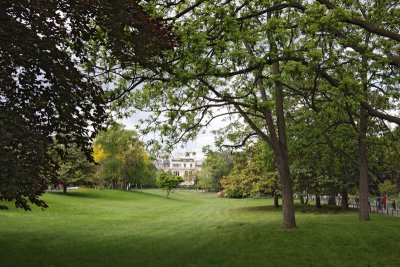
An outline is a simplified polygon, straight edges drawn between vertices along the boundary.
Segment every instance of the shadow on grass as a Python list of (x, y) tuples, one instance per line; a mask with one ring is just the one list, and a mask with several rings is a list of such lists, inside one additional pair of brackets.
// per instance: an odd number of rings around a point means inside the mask
[[(326, 226), (326, 221), (322, 220), (317, 224), (305, 225), (302, 229), (294, 231), (287, 231), (281, 228), (279, 223), (275, 222), (272, 226), (265, 223), (250, 223), (246, 221), (222, 222), (216, 227), (193, 223), (194, 228), (177, 230), (167, 227), (151, 232), (142, 233), (133, 231), (122, 234), (116, 231), (111, 235), (100, 235), (95, 231), (90, 237), (77, 235), (67, 231), (28, 232), (7, 234), (3, 237), (6, 242), (8, 250), (0, 260), (5, 266), (159, 266), (230, 266), (379, 266), (398, 266), (399, 261), (397, 257), (388, 257), (399, 248), (394, 237), (388, 251), (383, 255), (376, 249), (370, 250), (357, 250), (356, 254), (350, 251), (359, 244), (359, 241), (372, 226), (364, 223), (363, 227), (364, 231), (354, 231), (355, 227), (348, 230), (353, 232), (352, 238), (337, 225)], [(20, 251), (26, 251), (30, 253), (29, 257), (20, 257)], [(369, 238), (363, 241), (369, 245), (373, 245), (374, 239)], [(35, 245), (39, 239), (43, 242), (42, 246)], [(259, 206), (261, 211), (271, 207)], [(61, 239), (58, 246), (54, 246), (54, 242)], [(25, 242), (14, 242), (21, 239)], [(326, 235), (330, 238), (320, 238)], [(57, 258), (57, 264), (53, 263)]]
[(167, 200), (166, 194), (166, 192), (162, 191), (165, 194), (160, 194), (154, 193), (147, 191), (127, 191), (130, 192), (143, 195), (144, 196), (146, 196), (159, 199), (163, 199), (170, 201), (183, 201), (183, 199), (180, 199), (176, 197), (180, 195), (178, 195), (175, 193), (170, 193), (169, 198)]
[[(80, 190), (69, 191), (65, 194), (61, 191), (51, 192), (46, 193), (49, 194), (73, 198), (101, 199), (119, 201), (126, 201), (128, 196), (134, 196), (132, 195), (141, 196), (147, 198), (164, 199), (170, 201), (183, 201), (183, 199), (179, 199), (174, 193), (171, 193), (169, 199), (166, 198), (166, 194), (159, 194), (150, 192), (136, 191), (135, 190), (129, 191), (113, 189), (104, 189), (103, 193), (104, 192), (108, 192), (112, 194), (108, 194), (100, 193), (103, 191), (90, 190), (78, 191)], [(119, 193), (116, 195), (112, 193)]]
[(66, 195), (62, 192), (47, 192), (47, 194), (50, 194), (60, 196), (68, 197), (85, 198), (93, 198), (95, 199), (104, 198), (104, 196), (92, 192), (84, 191), (67, 191)]
[[(352, 212), (352, 210), (348, 209), (349, 210), (344, 210), (340, 207), (327, 205), (324, 205), (320, 208), (316, 208), (316, 206), (312, 205), (307, 205), (295, 204), (295, 211), (299, 213), (320, 214), (336, 214), (348, 212)], [(282, 210), (282, 206), (276, 207), (272, 205), (263, 205), (261, 206), (244, 207), (236, 208), (236, 210), (243, 212), (281, 212)]]

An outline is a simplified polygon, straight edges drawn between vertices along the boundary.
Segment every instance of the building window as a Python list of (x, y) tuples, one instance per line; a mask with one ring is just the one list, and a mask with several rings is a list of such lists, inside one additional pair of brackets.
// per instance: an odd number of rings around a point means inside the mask
[(184, 165), (184, 168), (186, 168), (186, 162)]
[(190, 167), (192, 167), (192, 164), (190, 164)]
[(181, 165), (179, 164), (173, 164), (173, 167), (179, 167)]

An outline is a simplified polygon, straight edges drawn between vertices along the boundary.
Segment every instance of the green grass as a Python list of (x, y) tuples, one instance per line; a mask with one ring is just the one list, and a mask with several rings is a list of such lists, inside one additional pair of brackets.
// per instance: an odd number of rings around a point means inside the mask
[(72, 192), (67, 196), (55, 193), (46, 194), (44, 198), (51, 208), (43, 211), (36, 208), (31, 212), (16, 210), (0, 211), (0, 266), (176, 266), (400, 266), (400, 218), (371, 214), (372, 222), (359, 222), (357, 214), (353, 211), (343, 213), (328, 209), (318, 214), (314, 208), (298, 209), (297, 214), (298, 230), (285, 230), (281, 228), (282, 213), (271, 206), (273, 200), (257, 199), (220, 199), (209, 193), (183, 192), (172, 194), (169, 200), (164, 197), (164, 192), (155, 190), (141, 192), (128, 192), (104, 190), (81, 190)]

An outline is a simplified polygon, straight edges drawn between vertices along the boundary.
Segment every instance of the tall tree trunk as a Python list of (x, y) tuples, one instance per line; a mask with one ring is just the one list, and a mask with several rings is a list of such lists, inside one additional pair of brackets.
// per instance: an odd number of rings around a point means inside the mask
[(63, 189), (63, 194), (66, 194), (67, 192), (67, 184), (66, 183), (62, 183)]
[[(296, 228), (295, 214), (293, 194), (292, 186), (292, 182), (290, 173), (288, 153), (286, 137), (286, 129), (284, 113), (284, 101), (283, 88), (282, 84), (275, 80), (275, 86), (276, 118), (278, 134), (278, 141), (277, 146), (278, 150), (277, 165), (280, 176), (282, 191), (283, 226), (286, 228)], [(277, 62), (272, 64), (272, 73), (276, 75), (280, 74), (279, 66), (279, 62)]]
[(300, 204), (304, 205), (305, 204), (304, 201), (305, 203), (303, 195), (300, 195)]
[(275, 191), (274, 196), (274, 207), (277, 208), (279, 207), (279, 198), (277, 193)]
[[(265, 106), (263, 110), (265, 121), (269, 134), (269, 136), (265, 135), (238, 105), (235, 106), (238, 111), (242, 114), (244, 118), (249, 124), (269, 145), (272, 149), (274, 153), (276, 164), (279, 174), (282, 190), (283, 228), (296, 228), (294, 202), (291, 178), (288, 157), (288, 152), (286, 138), (286, 128), (285, 123), (283, 85), (278, 81), (274, 81), (275, 99), (275, 109), (276, 119), (273, 119), (272, 112), (268, 106)], [(270, 55), (273, 57), (278, 57), (278, 50), (274, 39), (271, 33), (268, 33), (268, 39), (271, 51)], [(262, 79), (257, 80), (257, 81), (262, 101), (267, 101), (271, 99), (269, 97), (266, 93)], [(272, 74), (278, 77), (280, 74), (279, 60), (271, 65), (272, 69)], [(254, 55), (251, 46), (245, 43), (244, 43), (250, 55)], [(267, 14), (268, 19), (271, 19), (272, 11)], [(257, 74), (262, 74), (262, 69), (260, 69), (259, 73), (255, 73), (255, 76), (260, 76)], [(279, 17), (279, 13), (276, 13), (275, 16)], [(277, 126), (275, 129), (275, 121)]]
[(348, 194), (346, 190), (343, 190), (341, 193), (341, 205), (342, 209), (348, 209), (349, 205), (348, 202)]
[(320, 195), (316, 195), (316, 208), (321, 208), (321, 202)]
[(367, 128), (368, 112), (365, 108), (360, 105), (360, 122), (359, 145), (359, 204), (359, 219), (363, 221), (369, 221), (370, 219), (369, 215), (368, 198), (368, 172), (367, 153), (366, 142)]
[[(359, 219), (363, 221), (369, 221), (370, 219), (369, 215), (368, 198), (368, 173), (367, 150), (367, 144), (366, 144), (368, 125), (368, 110), (360, 104), (359, 125), (359, 136), (358, 140), (359, 144), (359, 200)], [(368, 85), (368, 79), (367, 75), (368, 67), (368, 63), (366, 57), (362, 55), (362, 78), (364, 95), (367, 99)], [(369, 36), (367, 36), (367, 41), (369, 40)]]
[(306, 192), (306, 199), (305, 204), (307, 205), (309, 201), (309, 195), (307, 191)]
[(290, 175), (289, 162), (288, 164), (287, 150), (286, 153), (282, 153), (278, 158), (277, 163), (278, 171), (279, 171), (282, 190), (282, 199), (283, 221), (283, 228), (296, 228), (295, 214), (293, 194), (292, 187), (292, 183)]

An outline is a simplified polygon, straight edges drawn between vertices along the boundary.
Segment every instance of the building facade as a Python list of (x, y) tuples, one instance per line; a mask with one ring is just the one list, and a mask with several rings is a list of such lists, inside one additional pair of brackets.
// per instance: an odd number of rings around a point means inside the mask
[(197, 174), (201, 169), (201, 161), (195, 159), (191, 157), (187, 157), (180, 155), (175, 155), (168, 159), (157, 160), (157, 168), (166, 171), (170, 171), (175, 175), (183, 177), (184, 181), (180, 184), (183, 186), (193, 186), (196, 180)]

